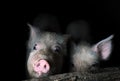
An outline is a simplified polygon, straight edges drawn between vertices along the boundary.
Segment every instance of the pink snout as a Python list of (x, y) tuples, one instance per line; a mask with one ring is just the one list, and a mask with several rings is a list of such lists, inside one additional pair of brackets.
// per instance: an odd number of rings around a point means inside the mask
[(36, 62), (35, 62), (33, 66), (35, 73), (36, 71), (39, 75), (39, 76), (43, 73), (47, 73), (49, 71), (50, 67), (49, 63), (45, 60), (40, 60)]

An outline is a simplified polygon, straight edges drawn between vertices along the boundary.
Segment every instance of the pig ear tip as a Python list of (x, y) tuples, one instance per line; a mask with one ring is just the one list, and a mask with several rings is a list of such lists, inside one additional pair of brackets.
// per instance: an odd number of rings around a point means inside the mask
[(110, 35), (110, 36), (111, 40), (114, 36), (114, 34)]
[(28, 26), (30, 30), (32, 30), (34, 26), (32, 25), (28, 22), (27, 25)]
[(27, 26), (32, 27), (32, 26), (28, 21)]

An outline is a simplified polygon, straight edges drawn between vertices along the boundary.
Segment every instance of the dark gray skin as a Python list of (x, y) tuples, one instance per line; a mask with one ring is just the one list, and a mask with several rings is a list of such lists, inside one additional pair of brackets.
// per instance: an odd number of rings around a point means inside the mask
[(97, 44), (91, 45), (88, 43), (84, 41), (85, 42), (81, 42), (77, 45), (74, 44), (72, 49), (71, 52), (71, 61), (72, 67), (71, 65), (70, 71), (81, 72), (89, 71), (93, 71), (97, 69), (99, 67), (95, 65), (98, 65), (100, 62), (100, 60), (104, 60), (105, 61), (109, 59), (107, 58), (109, 58), (112, 51), (112, 40), (114, 36), (112, 35), (98, 42)]
[(65, 35), (61, 35), (51, 32), (47, 32), (43, 31), (45, 32), (40, 31), (37, 27), (33, 27), (32, 25), (28, 24), (28, 25), (30, 28), (30, 37), (28, 43), (28, 55), (27, 66), (28, 72), (31, 77), (40, 78), (38, 77), (48, 76), (54, 74), (61, 73), (62, 71), (64, 60), (67, 54), (67, 43), (69, 36)]

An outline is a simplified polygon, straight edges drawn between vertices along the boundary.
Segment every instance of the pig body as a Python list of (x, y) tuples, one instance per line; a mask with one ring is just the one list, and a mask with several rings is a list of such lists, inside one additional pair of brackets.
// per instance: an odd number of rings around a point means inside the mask
[(89, 43), (85, 42), (81, 42), (77, 45), (74, 44), (73, 49), (71, 52), (71, 61), (72, 67), (71, 65), (70, 71), (84, 72), (87, 71), (94, 70), (98, 68), (99, 67), (95, 65), (99, 65), (100, 60), (107, 60), (109, 57), (111, 53), (112, 49), (112, 41), (111, 41), (113, 37), (113, 35), (109, 36), (108, 38), (104, 39), (96, 44), (94, 45), (90, 45)]

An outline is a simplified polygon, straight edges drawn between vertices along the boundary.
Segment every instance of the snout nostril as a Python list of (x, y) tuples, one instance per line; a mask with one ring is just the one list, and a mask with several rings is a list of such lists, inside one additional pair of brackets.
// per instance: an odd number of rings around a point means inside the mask
[(40, 63), (38, 63), (37, 66), (38, 68), (40, 65)]
[(44, 65), (44, 68), (46, 68), (46, 65)]

